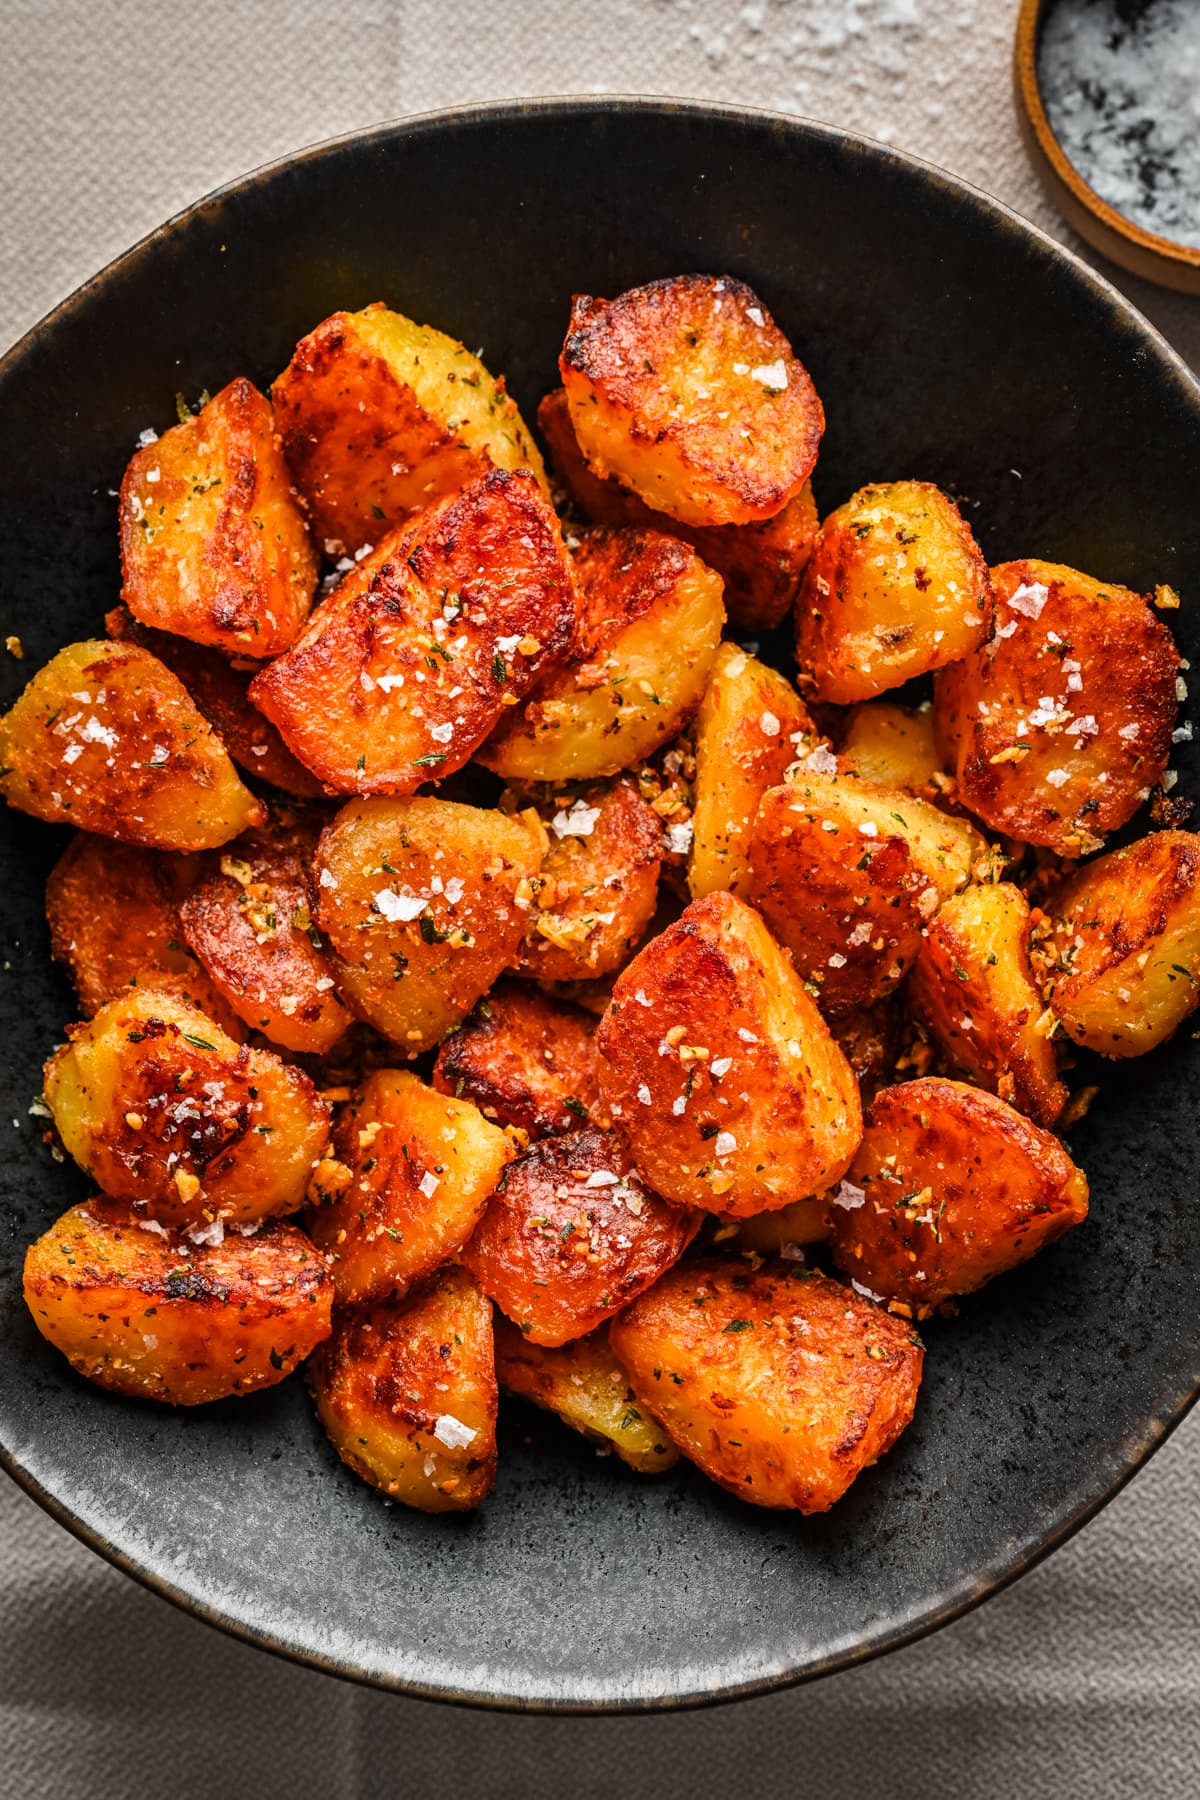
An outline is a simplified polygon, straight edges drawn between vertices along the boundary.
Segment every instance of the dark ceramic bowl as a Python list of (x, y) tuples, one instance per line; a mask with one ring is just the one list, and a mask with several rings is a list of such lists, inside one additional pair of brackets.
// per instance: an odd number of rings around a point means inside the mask
[[(1160, 1054), (1103, 1072), (1104, 1097), (1071, 1140), (1094, 1186), (1087, 1226), (928, 1329), (927, 1375), (913, 1428), (829, 1517), (806, 1519), (754, 1511), (683, 1468), (656, 1481), (638, 1480), (544, 1418), (505, 1409), (499, 1484), (477, 1519), (432, 1519), (390, 1507), (340, 1467), (312, 1417), (302, 1380), (253, 1399), (179, 1413), (107, 1397), (78, 1379), (34, 1331), (19, 1297), (25, 1243), (86, 1189), (82, 1176), (50, 1161), (27, 1109), (73, 1000), (49, 961), (41, 882), (62, 838), (42, 824), (10, 816), (5, 840), (0, 1119), (16, 1123), (0, 1173), (0, 1437), (10, 1472), (86, 1543), (205, 1619), (322, 1668), (425, 1696), (546, 1709), (660, 1707), (753, 1693), (848, 1665), (950, 1620), (1062, 1541), (1128, 1478), (1196, 1396), (1200, 1213), (1193, 1195), (1199, 1048), (1188, 1028)], [(83, 288), (11, 353), (0, 370), (0, 593), (28, 660), (3, 663), (4, 705), (62, 642), (95, 632), (118, 587), (114, 488), (140, 429), (172, 421), (173, 399), (244, 373), (266, 383), (303, 332), (330, 311), (381, 299), (481, 346), (529, 412), (551, 383), (572, 290), (605, 294), (680, 269), (735, 273), (759, 288), (813, 372), (830, 420), (816, 482), (826, 508), (866, 480), (918, 475), (956, 490), (991, 560), (1036, 553), (1144, 588), (1163, 580), (1200, 597), (1200, 391), (1154, 331), (1080, 262), (1000, 207), (935, 169), (831, 129), (766, 115), (650, 100), (503, 105), (384, 127), (289, 159), (195, 206)], [(1174, 616), (1185, 652), (1200, 660), (1195, 612)], [(1180, 746), (1181, 792), (1195, 789), (1193, 747)]]

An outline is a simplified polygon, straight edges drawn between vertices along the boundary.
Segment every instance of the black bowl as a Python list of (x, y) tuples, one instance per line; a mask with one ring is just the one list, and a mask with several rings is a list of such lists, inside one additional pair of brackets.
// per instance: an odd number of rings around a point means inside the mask
[[(340, 1467), (313, 1420), (301, 1380), (253, 1399), (180, 1414), (107, 1397), (78, 1379), (32, 1329), (18, 1290), (23, 1246), (85, 1188), (75, 1170), (52, 1163), (27, 1112), (42, 1061), (74, 1007), (49, 958), (40, 887), (61, 836), (13, 815), (4, 851), (3, 1118), (17, 1125), (0, 1176), (0, 1431), (7, 1468), (59, 1518), (113, 1561), (203, 1617), (317, 1666), (421, 1695), (540, 1709), (656, 1707), (752, 1693), (848, 1665), (947, 1621), (1058, 1544), (1124, 1482), (1196, 1396), (1200, 1214), (1193, 1198), (1198, 1049), (1190, 1028), (1158, 1055), (1104, 1071), (1104, 1096), (1072, 1141), (1094, 1184), (1091, 1220), (1064, 1242), (929, 1328), (927, 1372), (916, 1420), (895, 1451), (824, 1519), (762, 1514), (725, 1496), (689, 1469), (640, 1481), (545, 1420), (506, 1408), (498, 1488), (478, 1518), (440, 1521), (392, 1508)], [(737, 273), (761, 290), (813, 373), (830, 419), (816, 484), (827, 507), (865, 480), (918, 475), (959, 493), (989, 558), (1044, 555), (1144, 589), (1161, 580), (1200, 595), (1200, 392), (1160, 338), (1097, 276), (1026, 224), (945, 174), (835, 130), (761, 114), (660, 102), (607, 100), (496, 106), (384, 127), (289, 159), (197, 205), (92, 281), (22, 342), (0, 368), (0, 454), (5, 470), (0, 588), (28, 661), (4, 666), (5, 702), (60, 643), (94, 632), (118, 590), (114, 490), (139, 430), (171, 422), (174, 399), (245, 373), (265, 383), (321, 316), (379, 298), (479, 345), (529, 411), (551, 383), (572, 290), (605, 294), (680, 269)], [(1194, 611), (1175, 614), (1185, 653), (1198, 654)], [(1182, 792), (1192, 786), (1194, 751), (1181, 746)]]

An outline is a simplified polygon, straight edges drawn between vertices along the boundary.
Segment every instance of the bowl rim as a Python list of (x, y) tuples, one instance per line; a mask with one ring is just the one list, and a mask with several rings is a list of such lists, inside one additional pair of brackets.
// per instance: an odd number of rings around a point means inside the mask
[[(1118, 1494), (1200, 1400), (1200, 1367), (1189, 1387), (1180, 1387), (1095, 1469), (1043, 1529), (920, 1604), (882, 1621), (852, 1642), (841, 1642), (808, 1663), (683, 1693), (633, 1698), (528, 1697), (394, 1675), (316, 1650), (237, 1617), (189, 1592), (88, 1524), (23, 1465), (20, 1448), (0, 1442), (0, 1466), (24, 1492), (89, 1549), (186, 1613), (247, 1644), (326, 1674), (419, 1699), (507, 1712), (576, 1716), (669, 1712), (737, 1701), (776, 1692), (857, 1666), (922, 1638), (961, 1617), (1048, 1557)], [(477, 123), (515, 123), (527, 118), (596, 114), (680, 116), (755, 124), (852, 149), (875, 161), (918, 172), (925, 182), (991, 216), (1014, 236), (1033, 241), (1059, 261), (1153, 346), (1161, 363), (1200, 415), (1200, 380), (1152, 322), (1121, 291), (1075, 251), (995, 197), (935, 163), (841, 126), (763, 107), (681, 97), (614, 93), (601, 95), (555, 95), (482, 101), (404, 115), (313, 142), (256, 166), (181, 208), (77, 286), (0, 355), (0, 382), (63, 321), (183, 224), (284, 170), (295, 170), (355, 145), (438, 134)]]

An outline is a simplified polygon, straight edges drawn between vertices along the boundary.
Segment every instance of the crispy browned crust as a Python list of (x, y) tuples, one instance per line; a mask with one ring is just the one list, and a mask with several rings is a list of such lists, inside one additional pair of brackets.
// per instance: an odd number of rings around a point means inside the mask
[(611, 1447), (628, 1466), (640, 1473), (657, 1474), (677, 1464), (678, 1454), (665, 1432), (639, 1406), (627, 1375), (609, 1346), (607, 1328), (554, 1348), (534, 1344), (499, 1312), (494, 1319), (497, 1376), (503, 1390), (542, 1407), (594, 1442)]
[(488, 1118), (526, 1131), (532, 1139), (575, 1131), (588, 1122), (605, 1126), (609, 1121), (599, 1093), (599, 1061), (594, 1040), (595, 1020), (581, 1009), (552, 999), (526, 984), (503, 980), (477, 1005), (472, 1015), (441, 1045), (432, 1079), (439, 1092), (470, 1100)]
[[(176, 858), (79, 832), (52, 869), (46, 885), (46, 910), (50, 931), (52, 956), (67, 967), (88, 1016), (119, 992), (141, 971), (157, 966), (183, 972), (191, 962), (180, 928), (178, 899), (171, 891), (171, 876), (182, 873), (193, 879), (197, 866), (194, 858)], [(181, 866), (171, 871), (164, 866), (173, 862)]]

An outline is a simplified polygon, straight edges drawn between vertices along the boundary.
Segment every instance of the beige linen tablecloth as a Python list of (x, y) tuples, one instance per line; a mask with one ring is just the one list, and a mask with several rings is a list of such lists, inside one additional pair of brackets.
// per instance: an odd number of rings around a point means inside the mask
[[(792, 1693), (699, 1714), (638, 1719), (531, 1720), (457, 1711), (355, 1689), (244, 1648), (150, 1596), (81, 1547), (0, 1476), (0, 1795), (5, 1800), (198, 1800), (200, 1796), (330, 1796), (332, 1800), (456, 1794), (508, 1800), (814, 1795), (823, 1800), (984, 1800), (1142, 1800), (1200, 1795), (1200, 1537), (1200, 1421), (1191, 1422), (1091, 1526), (1019, 1585), (935, 1637), (865, 1668)], [(0, 345), (11, 341), (76, 284), (166, 216), (213, 186), (296, 146), (396, 115), (468, 100), (556, 92), (660, 92), (766, 104), (845, 124), (944, 164), (1065, 237), (1027, 169), (1010, 102), (1009, 56), (1016, 0), (801, 0), (722, 5), (719, 0), (495, 0), (475, 7), (458, 0), (282, 0), (253, 7), (212, 0), (133, 7), (127, 0), (0, 0)], [(1117, 277), (1184, 355), (1200, 367), (1200, 306)]]

